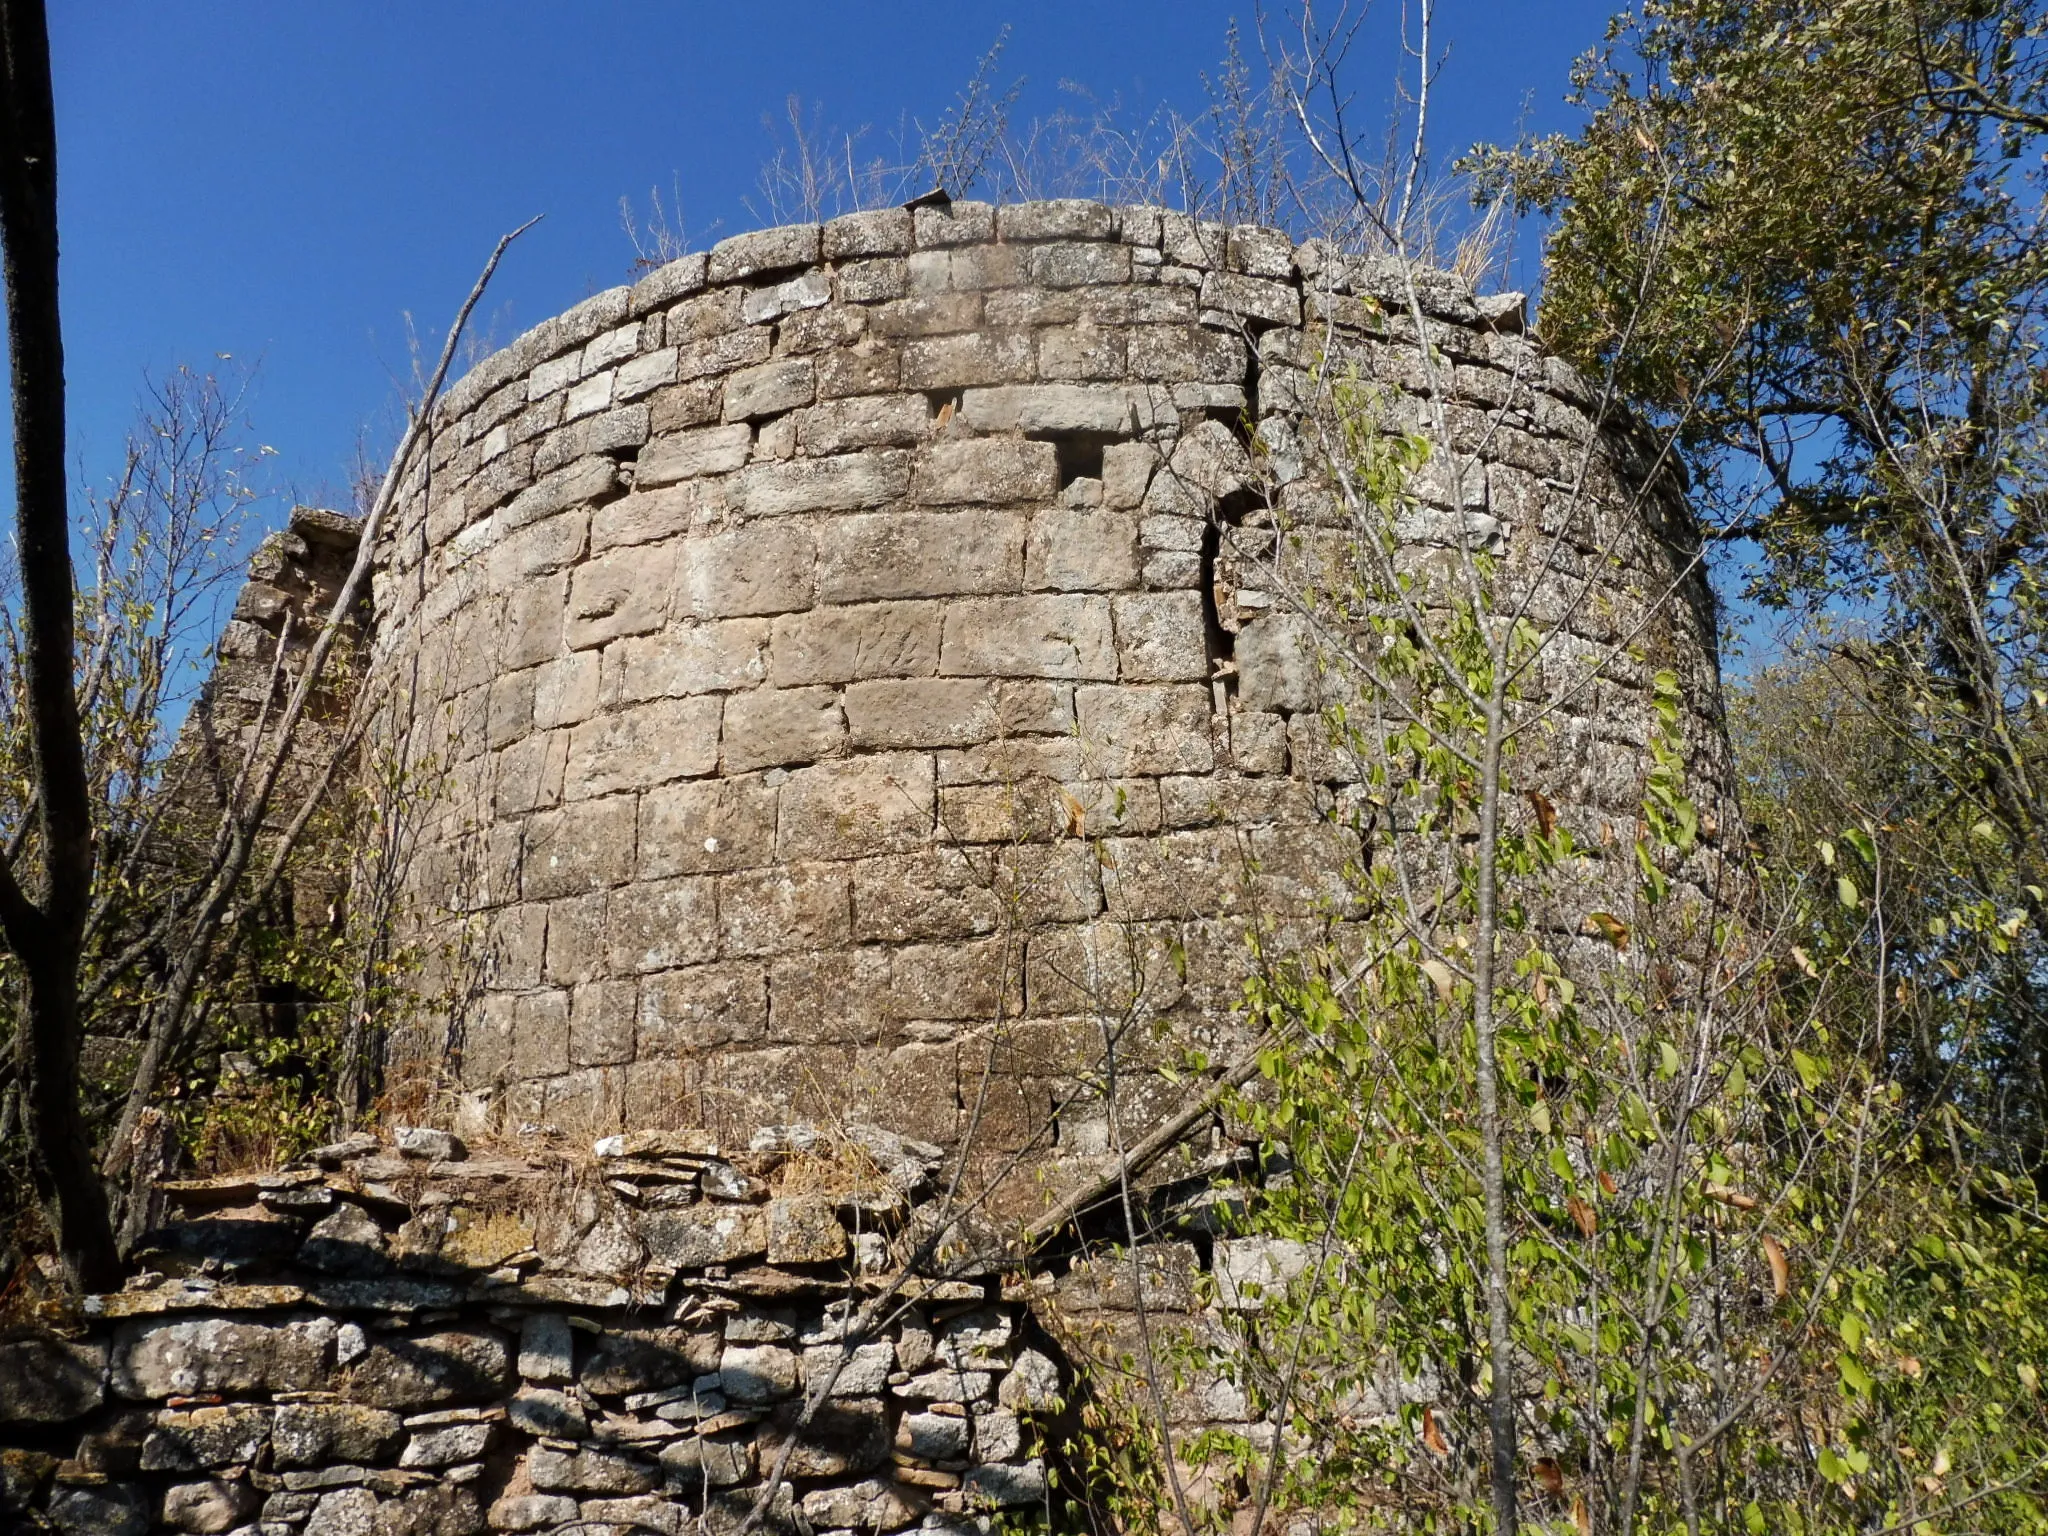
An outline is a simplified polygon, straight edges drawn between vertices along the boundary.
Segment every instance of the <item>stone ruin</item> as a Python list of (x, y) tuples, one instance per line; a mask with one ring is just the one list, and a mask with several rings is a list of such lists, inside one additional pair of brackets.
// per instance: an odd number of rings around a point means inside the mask
[[(385, 781), (403, 786), (402, 934), (421, 1000), (388, 1043), (389, 1103), (428, 1130), (323, 1149), (302, 1168), (165, 1188), (165, 1216), (128, 1291), (94, 1300), (74, 1336), (0, 1342), (0, 1503), (71, 1531), (170, 1529), (263, 1536), (738, 1528), (761, 1500), (769, 1530), (969, 1530), (1048, 1498), (1045, 1462), (1086, 1375), (1147, 1354), (1162, 1316), (1198, 1330), (1298, 1264), (1299, 1255), (1228, 1233), (1229, 1188), (1259, 1171), (1175, 1065), (1192, 1049), (1227, 1064), (1253, 1043), (1236, 1013), (1253, 929), (1279, 945), (1343, 930), (1360, 782), (1323, 718), (1332, 684), (1284, 587), (1341, 573), (1347, 536), (1305, 447), (1318, 368), (1341, 356), (1401, 431), (1447, 423), (1455, 458), (1425, 464), (1398, 532), (1418, 560), (1477, 541), (1508, 565), (1546, 551), (1531, 614), (1561, 624), (1564, 664), (1605, 663), (1521, 761), (1562, 822), (1595, 844), (1638, 817), (1655, 669), (1678, 672), (1695, 793), (1718, 802), (1728, 789), (1710, 612), (1679, 490), (1525, 329), (1521, 296), (1480, 297), (1445, 273), (1418, 280), (1427, 369), (1399, 269), (1265, 230), (1090, 203), (949, 203), (745, 234), (585, 301), (480, 364), (443, 399), (376, 556), (365, 644)], [(1227, 1382), (1195, 1380), (1168, 1404), (1176, 1429), (1261, 1431)], [(280, 615), (323, 594), (253, 585), (224, 649), (261, 657)], [(1132, 1147), (1140, 1232), (1107, 1223), (1085, 1203)], [(1717, 901), (1718, 855), (1706, 849), (1679, 876), (1692, 901)]]

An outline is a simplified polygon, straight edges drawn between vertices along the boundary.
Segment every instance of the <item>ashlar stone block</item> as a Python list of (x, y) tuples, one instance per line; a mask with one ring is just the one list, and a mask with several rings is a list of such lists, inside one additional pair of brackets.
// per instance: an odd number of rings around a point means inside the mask
[(664, 971), (714, 960), (717, 941), (715, 881), (707, 876), (636, 882), (610, 894), (606, 937), (607, 961), (614, 971), (629, 973)]
[(564, 639), (571, 649), (583, 649), (628, 635), (643, 634), (659, 628), (665, 618), (677, 555), (671, 544), (614, 551), (586, 562), (573, 572), (564, 622)]
[(1113, 598), (1112, 603), (1123, 680), (1139, 682), (1204, 682), (1209, 676), (1206, 623), (1201, 593), (1183, 591), (1124, 595)]
[(1157, 397), (1155, 392), (1110, 384), (1046, 383), (966, 390), (961, 413), (968, 426), (979, 432), (1082, 432), (1128, 435), (1147, 429), (1171, 417), (1171, 397)]
[(1055, 508), (1034, 514), (1025, 548), (1024, 584), (1027, 589), (1065, 591), (1124, 591), (1138, 585), (1142, 571), (1137, 521), (1128, 514), (1097, 508)]
[(764, 1037), (769, 1016), (765, 972), (759, 964), (744, 962), (700, 965), (649, 975), (641, 980), (636, 1051), (641, 1061), (682, 1056), (731, 1044), (756, 1042)]
[(777, 847), (783, 859), (852, 858), (909, 851), (931, 840), (935, 814), (935, 768), (929, 755), (900, 753), (870, 756), (816, 766), (793, 773), (781, 792)]
[(565, 1072), (569, 1069), (569, 994), (565, 988), (519, 995), (513, 1003), (509, 1068), (516, 1077), (528, 1081)]
[(521, 893), (528, 900), (550, 899), (621, 884), (632, 876), (635, 860), (636, 801), (631, 795), (617, 795), (595, 800), (587, 800), (535, 815), (520, 827)]
[(880, 602), (849, 607), (823, 608), (775, 619), (772, 639), (770, 677), (779, 686), (845, 682), (874, 677), (931, 675), (938, 670), (941, 655), (940, 604), (928, 602)]
[(1033, 350), (1029, 334), (1020, 332), (997, 334), (970, 332), (964, 334), (922, 337), (905, 342), (901, 363), (901, 383), (907, 389), (938, 389), (1026, 381), (1034, 374)]
[(569, 1024), (570, 1061), (577, 1067), (621, 1065), (634, 1059), (637, 988), (631, 980), (594, 980), (577, 985), (572, 994)]
[(1083, 595), (1045, 595), (961, 600), (946, 607), (939, 670), (950, 675), (1108, 680), (1116, 675), (1116, 660), (1109, 598)]
[(822, 237), (823, 254), (826, 259), (836, 261), (852, 257), (898, 255), (912, 249), (912, 214), (908, 209), (891, 208), (866, 211), (842, 216), (829, 221), (823, 226)]
[(815, 396), (816, 386), (815, 366), (809, 358), (792, 358), (737, 371), (726, 381), (723, 414), (728, 421), (740, 422), (778, 414), (810, 403)]
[(1109, 240), (1115, 231), (1112, 209), (1100, 203), (1079, 199), (1060, 199), (1017, 204), (999, 208), (996, 226), (1005, 241)]
[(675, 784), (649, 791), (644, 797), (640, 821), (639, 879), (646, 880), (686, 874), (704, 874), (751, 868), (771, 862), (775, 855), (778, 790), (755, 777)]
[(829, 304), (832, 295), (830, 278), (823, 272), (808, 272), (782, 283), (749, 291), (742, 302), (742, 317), (749, 325), (770, 322), (796, 312)]
[(728, 730), (722, 766), (728, 775), (764, 768), (815, 762), (843, 749), (848, 732), (836, 689), (813, 686), (788, 689), (761, 688), (733, 695), (726, 705)]
[(1003, 439), (988, 439), (943, 443), (931, 450), (920, 467), (915, 491), (919, 498), (929, 504), (1005, 504), (1051, 497), (1057, 486), (1056, 452), (1052, 443)]
[(926, 513), (897, 512), (855, 515), (831, 520), (818, 529), (817, 599), (825, 603), (853, 603), (884, 599), (1018, 591), (1021, 582), (1025, 524), (1020, 515), (988, 512)]
[(769, 626), (761, 619), (733, 619), (704, 623), (671, 626), (657, 634), (632, 637), (616, 644), (606, 652), (616, 670), (618, 696), (627, 702), (751, 688), (759, 684), (767, 675)]
[(818, 261), (821, 249), (820, 226), (813, 223), (784, 226), (733, 236), (716, 243), (709, 254), (707, 281), (714, 286), (733, 283), (759, 274), (809, 265)]
[(778, 957), (769, 966), (769, 1038), (776, 1043), (810, 1047), (823, 1043), (860, 1043), (887, 1037), (894, 1022), (888, 1010), (890, 959), (888, 951), (871, 947), (800, 952)]
[(702, 476), (728, 473), (744, 467), (752, 451), (752, 430), (742, 418), (731, 418), (729, 424), (675, 432), (652, 440), (642, 451), (635, 469), (635, 488), (642, 490)]
[(813, 600), (817, 548), (811, 529), (798, 525), (772, 525), (692, 538), (682, 546), (679, 562), (678, 610), (699, 619), (778, 614), (808, 608)]
[(897, 500), (909, 491), (910, 454), (901, 452), (855, 454), (752, 465), (738, 477), (731, 503), (734, 510), (750, 517), (853, 510)]
[(572, 801), (709, 774), (718, 768), (722, 701), (716, 697), (700, 696), (681, 699), (660, 699), (597, 716), (573, 728), (564, 787), (565, 798)]
[(792, 863), (782, 867), (722, 876), (719, 891), (719, 913), (722, 950), (733, 957), (763, 956), (845, 944), (850, 931), (847, 873), (836, 864)]
[(967, 746), (993, 737), (1000, 727), (996, 685), (982, 679), (924, 678), (857, 682), (847, 687), (844, 706), (851, 744), (857, 749)]
[(1080, 736), (1105, 773), (1113, 777), (1135, 774), (1207, 772), (1214, 768), (1214, 754), (1211, 737), (1211, 692), (1205, 685), (1084, 687), (1076, 691)]
[(565, 608), (568, 575), (559, 573), (523, 584), (506, 596), (497, 660), (500, 666), (511, 668), (531, 666), (555, 657), (563, 648), (565, 628)]
[(636, 490), (597, 509), (591, 520), (590, 552), (599, 554), (618, 546), (645, 544), (688, 532), (705, 504), (696, 483), (686, 481), (663, 487)]
[(930, 405), (922, 395), (884, 394), (826, 400), (805, 410), (797, 417), (797, 439), (808, 454), (829, 455), (874, 447), (907, 447), (919, 444), (929, 435), (932, 425)]
[(862, 942), (896, 942), (964, 937), (996, 931), (1002, 918), (1002, 905), (993, 864), (987, 857), (952, 848), (896, 857), (864, 860), (853, 867), (854, 934)]

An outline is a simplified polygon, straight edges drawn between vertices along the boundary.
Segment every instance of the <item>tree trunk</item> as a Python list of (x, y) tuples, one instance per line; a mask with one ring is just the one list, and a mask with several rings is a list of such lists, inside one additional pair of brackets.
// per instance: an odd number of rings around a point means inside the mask
[(27, 1125), (39, 1186), (48, 1201), (67, 1278), (82, 1288), (101, 1289), (117, 1283), (118, 1263), (104, 1190), (96, 1176), (78, 1101), (80, 951), (94, 875), (93, 831), (74, 676), (74, 591), (65, 471), (65, 391), (59, 306), (55, 131), (46, 19), (42, 0), (0, 0), (0, 265), (4, 265), (13, 417), (16, 533), (23, 602), (26, 704), (41, 868), (33, 892), (22, 891), (11, 870), (0, 870), (0, 930), (24, 968), (20, 1045)]

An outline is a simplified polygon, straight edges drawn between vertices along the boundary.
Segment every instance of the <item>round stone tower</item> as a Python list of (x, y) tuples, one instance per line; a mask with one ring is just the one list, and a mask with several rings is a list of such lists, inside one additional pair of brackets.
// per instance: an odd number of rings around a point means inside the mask
[(1131, 1063), (1194, 1041), (1227, 1055), (1250, 923), (1303, 930), (1340, 918), (1357, 839), (1331, 817), (1351, 776), (1328, 746), (1302, 621), (1243, 558), (1231, 530), (1278, 504), (1305, 528), (1281, 556), (1314, 565), (1318, 477), (1302, 467), (1300, 416), (1317, 361), (1342, 346), (1399, 426), (1446, 425), (1465, 470), (1423, 473), (1401, 536), (1417, 546), (1549, 544), (1557, 612), (1581, 653), (1615, 658), (1526, 761), (1563, 818), (1589, 839), (1637, 815), (1654, 666), (1680, 671), (1700, 783), (1724, 782), (1712, 636), (1676, 489), (1647, 482), (1626, 440), (1596, 428), (1590, 391), (1523, 333), (1520, 296), (1483, 299), (1441, 273), (1418, 286), (1436, 366), (1424, 370), (1398, 271), (1257, 228), (1224, 228), (1154, 209), (1064, 202), (892, 209), (740, 236), (581, 303), (483, 363), (450, 393), (379, 558), (376, 664), (413, 777), (418, 850), (406, 876), (435, 1021), (398, 1042), (394, 1072), (439, 1073), (471, 1114), (573, 1130), (856, 1118), (979, 1155), (989, 1166), (1081, 1167), (1176, 1107), (1165, 1078), (1127, 1079), (1117, 1128), (1102, 1110), (1106, 1052)]

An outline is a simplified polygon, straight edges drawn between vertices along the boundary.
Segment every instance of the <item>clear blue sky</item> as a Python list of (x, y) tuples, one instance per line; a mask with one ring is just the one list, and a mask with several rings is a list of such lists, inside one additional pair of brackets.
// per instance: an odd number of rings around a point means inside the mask
[[(735, 233), (757, 222), (744, 207), (768, 143), (762, 120), (796, 92), (845, 128), (873, 124), (882, 139), (905, 113), (931, 121), (945, 110), (1005, 21), (1013, 27), (1002, 75), (1028, 77), (1023, 115), (1057, 106), (1062, 79), (1105, 97), (1199, 109), (1231, 16), (1252, 20), (1243, 0), (1035, 0), (1032, 4), (754, 2), (750, 4), (413, 0), (411, 4), (97, 0), (52, 6), (72, 453), (90, 473), (104, 473), (129, 423), (141, 374), (225, 352), (261, 363), (251, 414), (258, 435), (279, 450), (278, 467), (305, 500), (338, 494), (360, 429), (389, 428), (408, 310), (426, 331), (443, 326), (497, 235), (536, 213), (547, 217), (510, 255), (489, 302), (500, 341), (625, 276), (633, 255), (619, 226), (618, 199), (679, 184), (691, 229)], [(1579, 0), (1441, 0), (1436, 26), (1452, 53), (1433, 105), (1440, 164), (1476, 140), (1572, 123), (1562, 100), (1571, 58), (1598, 40), (1610, 5)], [(1381, 0), (1353, 69), (1363, 112), (1383, 119), (1396, 65), (1398, 0)]]

